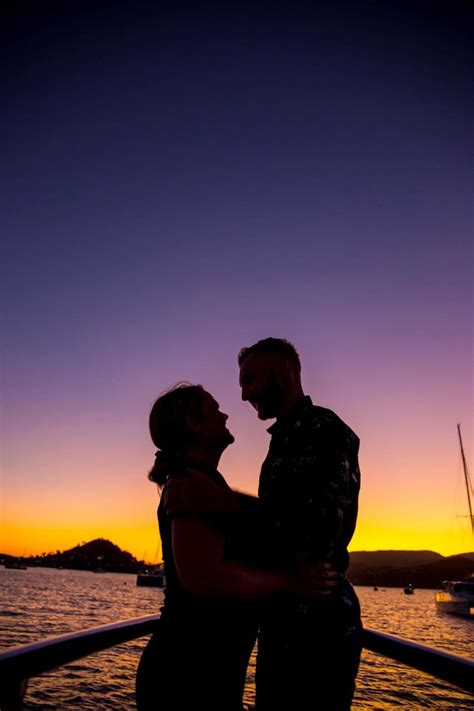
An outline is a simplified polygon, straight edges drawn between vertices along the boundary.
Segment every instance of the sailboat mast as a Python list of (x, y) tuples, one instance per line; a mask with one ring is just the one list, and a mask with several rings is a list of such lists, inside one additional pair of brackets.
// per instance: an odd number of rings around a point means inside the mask
[(474, 518), (472, 510), (471, 497), (470, 491), (469, 480), (463, 445), (461, 433), (461, 429), (460, 424), (457, 424), (458, 433), (461, 451), (465, 481), (467, 494), (468, 503), (469, 511), (469, 515), (471, 522), (471, 527), (474, 535)]

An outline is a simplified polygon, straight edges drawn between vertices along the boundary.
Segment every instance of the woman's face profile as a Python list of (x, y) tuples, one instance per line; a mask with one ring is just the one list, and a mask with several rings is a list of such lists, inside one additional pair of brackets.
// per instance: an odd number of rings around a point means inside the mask
[(219, 404), (209, 392), (203, 390), (202, 398), (201, 421), (200, 430), (203, 436), (207, 441), (225, 449), (230, 444), (234, 442), (234, 438), (226, 426), (228, 416), (220, 410)]

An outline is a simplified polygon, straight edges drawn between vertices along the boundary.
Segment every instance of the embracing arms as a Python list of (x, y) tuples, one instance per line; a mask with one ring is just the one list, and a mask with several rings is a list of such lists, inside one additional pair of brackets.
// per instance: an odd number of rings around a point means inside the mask
[(235, 597), (242, 600), (258, 600), (277, 594), (324, 597), (330, 593), (336, 584), (336, 575), (328, 564), (309, 564), (301, 559), (290, 571), (268, 571), (249, 567), (224, 557), (224, 539), (218, 528), (211, 522), (198, 518), (186, 516), (177, 516), (172, 521), (173, 553), (178, 574), (185, 589), (192, 594), (199, 596), (212, 596)]

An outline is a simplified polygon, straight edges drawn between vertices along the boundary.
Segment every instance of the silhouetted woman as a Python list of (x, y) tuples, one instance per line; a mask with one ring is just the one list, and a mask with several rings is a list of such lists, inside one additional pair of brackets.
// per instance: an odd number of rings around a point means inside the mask
[[(292, 577), (281, 572), (261, 571), (239, 562), (247, 560), (241, 543), (245, 536), (238, 516), (211, 515), (207, 516), (167, 515), (162, 495), (159, 506), (158, 515), (167, 585), (161, 619), (141, 658), (137, 675), (137, 706), (140, 711), (206, 708), (211, 711), (240, 711), (247, 665), (255, 640), (257, 631), (255, 602), (276, 593), (285, 594), (301, 593), (301, 582), (297, 586)], [(235, 439), (226, 427), (227, 415), (221, 412), (215, 399), (199, 385), (180, 385), (158, 398), (150, 414), (150, 431), (153, 442), (159, 449), (149, 478), (157, 483), (162, 490), (175, 477), (187, 476), (190, 468), (203, 474), (224, 487), (228, 486), (217, 468), (222, 453)]]

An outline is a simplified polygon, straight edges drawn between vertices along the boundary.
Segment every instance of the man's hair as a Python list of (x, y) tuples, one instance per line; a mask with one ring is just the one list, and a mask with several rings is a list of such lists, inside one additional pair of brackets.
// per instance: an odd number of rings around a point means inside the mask
[(245, 359), (250, 355), (254, 353), (265, 353), (278, 354), (287, 357), (299, 374), (301, 371), (301, 364), (299, 355), (295, 347), (289, 340), (270, 337), (259, 341), (248, 347), (243, 347), (238, 354), (238, 363), (240, 367)]

